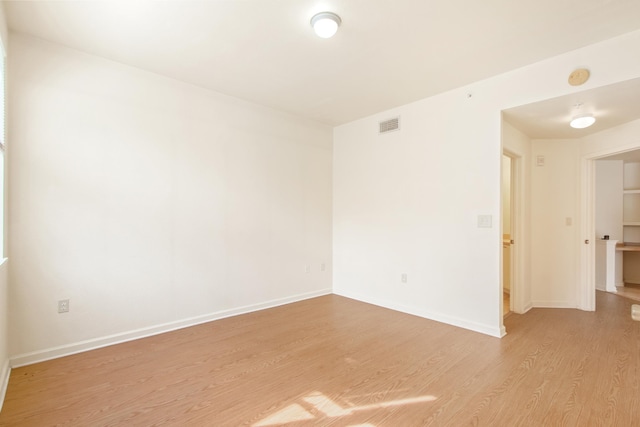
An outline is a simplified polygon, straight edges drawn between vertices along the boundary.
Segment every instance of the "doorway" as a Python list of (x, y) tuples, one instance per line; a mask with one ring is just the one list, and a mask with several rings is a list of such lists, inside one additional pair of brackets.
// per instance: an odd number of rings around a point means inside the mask
[(633, 284), (629, 285), (625, 282), (638, 283), (638, 258), (635, 252), (616, 251), (614, 273), (608, 280), (603, 276), (602, 265), (598, 266), (598, 258), (602, 263), (602, 254), (597, 254), (596, 246), (602, 246), (604, 234), (624, 247), (634, 246), (640, 242), (640, 229), (637, 225), (639, 205), (636, 196), (640, 174), (640, 140), (636, 139), (634, 131), (631, 143), (622, 146), (611, 144), (611, 147), (582, 158), (582, 180), (581, 189), (583, 202), (581, 216), (584, 226), (584, 235), (591, 238), (596, 245), (583, 245), (581, 256), (581, 274), (583, 279), (580, 291), (582, 309), (595, 310), (595, 290), (613, 291), (622, 296), (640, 300), (640, 289), (635, 289)]

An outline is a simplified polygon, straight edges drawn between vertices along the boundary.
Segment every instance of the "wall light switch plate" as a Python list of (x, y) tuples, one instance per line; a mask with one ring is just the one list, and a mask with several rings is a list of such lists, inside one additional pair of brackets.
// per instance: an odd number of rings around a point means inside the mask
[(58, 313), (65, 313), (69, 312), (69, 299), (65, 299), (63, 300), (59, 300), (58, 303)]
[(478, 229), (479, 228), (492, 228), (492, 216), (490, 215), (478, 215), (477, 222)]

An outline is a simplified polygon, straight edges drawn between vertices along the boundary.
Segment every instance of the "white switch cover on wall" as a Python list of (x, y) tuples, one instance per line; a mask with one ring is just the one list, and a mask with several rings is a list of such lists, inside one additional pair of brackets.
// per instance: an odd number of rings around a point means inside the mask
[(59, 300), (58, 303), (58, 313), (65, 313), (69, 312), (69, 299), (65, 299), (63, 300)]
[(492, 216), (490, 215), (478, 215), (477, 223), (478, 228), (492, 228)]

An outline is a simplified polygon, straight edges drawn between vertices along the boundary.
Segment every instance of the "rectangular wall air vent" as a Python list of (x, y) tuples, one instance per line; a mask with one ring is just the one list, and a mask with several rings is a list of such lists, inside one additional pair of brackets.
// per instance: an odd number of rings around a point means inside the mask
[(394, 118), (379, 122), (379, 134), (382, 134), (394, 131), (399, 130), (400, 117), (396, 117)]

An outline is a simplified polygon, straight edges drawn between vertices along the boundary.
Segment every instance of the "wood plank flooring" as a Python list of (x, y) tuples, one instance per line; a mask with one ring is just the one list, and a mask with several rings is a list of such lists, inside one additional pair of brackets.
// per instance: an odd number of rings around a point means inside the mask
[(505, 321), (509, 335), (499, 339), (332, 295), (223, 320), (13, 370), (0, 420), (1, 426), (292, 426), (349, 426), (353, 427), (410, 426), (640, 426), (640, 323), (630, 319), (631, 300), (598, 291), (596, 312), (562, 309), (534, 309), (523, 315), (511, 314)]
[(640, 285), (636, 284), (626, 284), (622, 287), (616, 287), (616, 294), (629, 299), (635, 300), (636, 302), (640, 301)]

